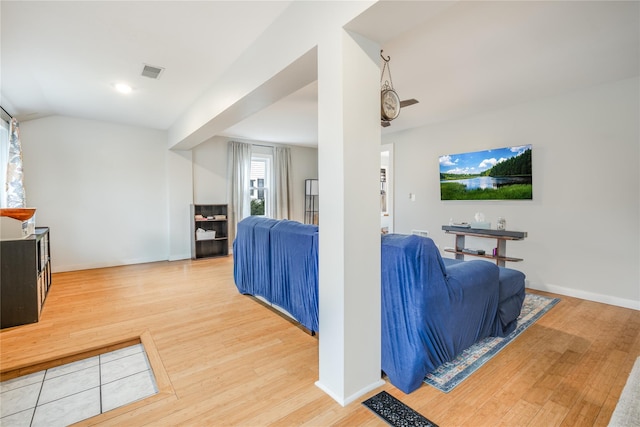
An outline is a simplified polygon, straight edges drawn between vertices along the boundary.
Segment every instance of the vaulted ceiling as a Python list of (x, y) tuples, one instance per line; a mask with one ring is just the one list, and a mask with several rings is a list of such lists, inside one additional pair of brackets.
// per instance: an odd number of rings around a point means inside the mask
[[(59, 114), (167, 130), (194, 101), (229, 67), (292, 2), (288, 1), (123, 1), (111, 2), (9, 1), (0, 2), (1, 21), (0, 104), (21, 120)], [(346, 27), (381, 43), (386, 55), (390, 55), (393, 83), (401, 98), (418, 98), (420, 103), (402, 110), (401, 116), (382, 132), (389, 133), (497, 109), (595, 85), (640, 75), (640, 3), (636, 1), (586, 1), (531, 2), (471, 1), (424, 2), (380, 1)], [(226, 129), (224, 135), (256, 140), (314, 145), (317, 140), (317, 81)], [(144, 64), (166, 68), (156, 81), (140, 75)], [(134, 91), (126, 97), (114, 91), (113, 84), (122, 81), (131, 85)]]

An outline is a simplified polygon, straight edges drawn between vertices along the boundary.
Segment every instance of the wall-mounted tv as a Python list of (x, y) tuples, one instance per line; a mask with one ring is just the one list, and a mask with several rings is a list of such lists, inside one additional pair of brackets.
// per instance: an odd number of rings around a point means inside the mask
[(440, 183), (441, 200), (532, 200), (532, 174), (531, 145), (522, 145), (481, 151), (456, 154), (443, 155), (439, 157)]

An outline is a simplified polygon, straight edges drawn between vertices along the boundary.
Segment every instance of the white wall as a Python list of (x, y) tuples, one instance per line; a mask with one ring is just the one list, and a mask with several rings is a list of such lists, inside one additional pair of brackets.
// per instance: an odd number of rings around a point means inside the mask
[(28, 205), (37, 208), (36, 225), (51, 227), (52, 268), (53, 272), (163, 260), (167, 259), (168, 247), (167, 224), (166, 159), (166, 132), (74, 118), (55, 116), (20, 123), (25, 175), (25, 185)]
[[(61, 116), (54, 116), (20, 123), (28, 206), (37, 207), (36, 225), (51, 227), (52, 265), (54, 272), (76, 270), (157, 261), (190, 258), (189, 204), (194, 203), (226, 203), (227, 184), (226, 180), (227, 138), (215, 137), (191, 151), (171, 151), (166, 148), (167, 132)], [(294, 219), (302, 221), (304, 217), (304, 179), (318, 176), (317, 148), (292, 147)]]
[(293, 218), (300, 222), (304, 222), (304, 213), (305, 203), (304, 199), (305, 189), (305, 179), (314, 179), (318, 178), (318, 148), (296, 146), (291, 148), (292, 164), (292, 175), (294, 180), (292, 188), (293, 194)]
[(195, 204), (223, 204), (227, 203), (227, 146), (228, 138), (216, 136), (192, 149), (193, 161), (193, 199)]
[[(360, 0), (339, 2), (339, 8), (336, 2), (294, 1), (289, 6), (233, 64), (211, 87), (199, 96), (170, 128), (168, 132), (169, 147), (176, 149), (190, 149), (222, 132), (229, 127), (281, 98), (301, 89), (316, 79), (315, 48), (326, 33), (342, 27), (376, 2)], [(281, 72), (292, 66), (291, 72), (283, 82)]]
[[(528, 237), (525, 241), (507, 243), (507, 254), (524, 258), (523, 262), (506, 264), (525, 273), (530, 287), (612, 304), (640, 309), (640, 272), (639, 267), (640, 203), (639, 147), (640, 79), (634, 78), (464, 119), (416, 129), (390, 136), (383, 141), (395, 144), (395, 232), (406, 233), (413, 229), (427, 229), (439, 247), (453, 246), (453, 237), (440, 230), (452, 217), (457, 221), (472, 221), (475, 212), (482, 211), (494, 227), (498, 216), (506, 217), (508, 229), (528, 231)], [(481, 150), (523, 144), (533, 144), (533, 201), (440, 201), (438, 163), (439, 155)], [(417, 194), (415, 203), (409, 200), (409, 193)]]
[[(199, 145), (193, 149), (193, 169), (194, 203), (227, 203), (227, 144), (230, 138), (226, 137), (216, 136)], [(304, 179), (309, 178), (318, 178), (318, 148), (298, 146), (290, 146), (292, 166), (293, 217), (291, 219), (304, 222)], [(274, 144), (257, 141), (239, 140), (247, 143), (275, 145)]]
[(168, 238), (169, 252), (168, 259), (172, 261), (182, 259), (187, 259), (191, 257), (191, 229), (190, 225), (192, 220), (190, 206), (193, 202), (193, 171), (192, 152), (181, 150), (166, 150), (167, 168), (165, 179), (167, 184)]

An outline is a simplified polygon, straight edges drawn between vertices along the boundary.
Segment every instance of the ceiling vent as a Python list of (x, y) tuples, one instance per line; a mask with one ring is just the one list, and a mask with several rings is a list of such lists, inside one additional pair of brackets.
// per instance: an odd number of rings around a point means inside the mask
[(154, 79), (159, 79), (160, 76), (164, 70), (164, 68), (150, 65), (144, 64), (144, 67), (142, 71), (141, 75), (147, 77)]

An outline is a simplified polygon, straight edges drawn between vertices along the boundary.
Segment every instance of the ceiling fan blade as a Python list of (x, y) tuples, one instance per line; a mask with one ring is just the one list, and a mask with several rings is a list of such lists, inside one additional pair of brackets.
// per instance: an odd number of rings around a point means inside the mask
[(400, 106), (401, 108), (413, 105), (419, 102), (418, 100), (414, 99), (409, 99), (407, 100), (403, 100), (400, 102)]
[(388, 121), (381, 121), (381, 125), (382, 127), (386, 127), (390, 126), (390, 122)]

